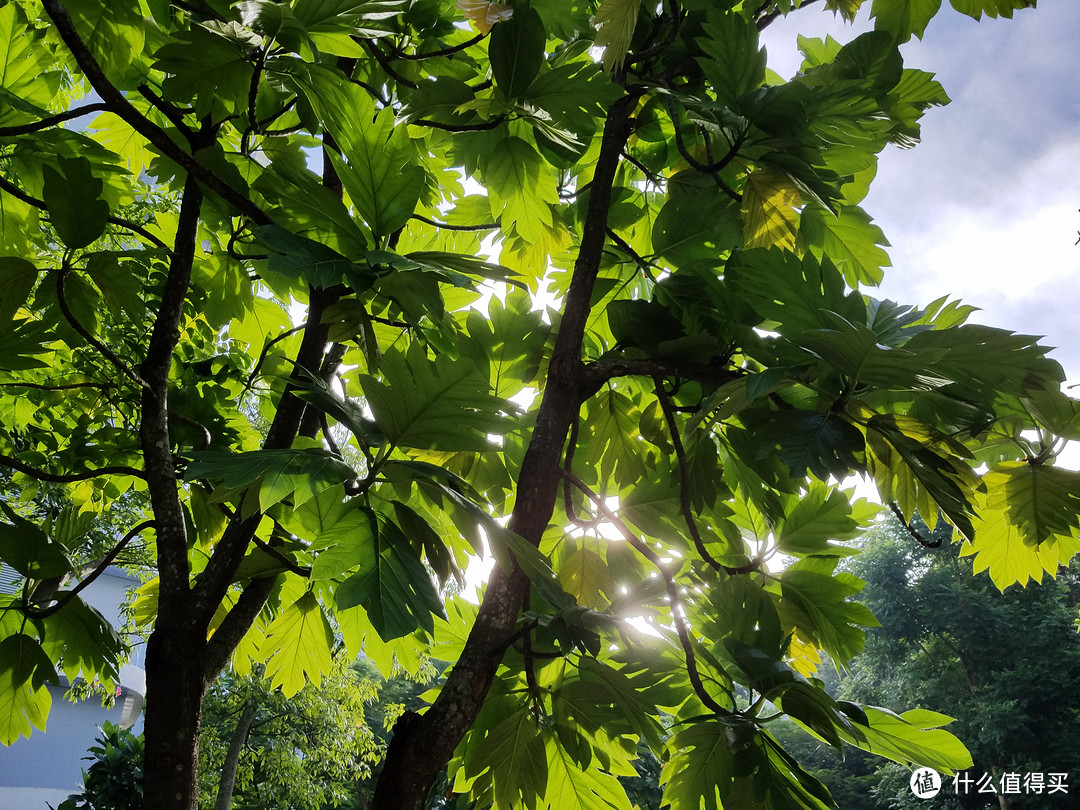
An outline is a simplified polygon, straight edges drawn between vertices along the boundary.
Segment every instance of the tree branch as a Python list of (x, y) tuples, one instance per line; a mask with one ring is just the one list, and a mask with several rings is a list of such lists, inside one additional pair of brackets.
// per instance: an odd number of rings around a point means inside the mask
[(569, 520), (576, 526), (585, 530), (593, 530), (603, 522), (603, 518), (584, 519), (580, 518), (573, 503), (571, 481), (569, 477), (573, 475), (573, 459), (576, 449), (580, 424), (580, 419), (575, 419), (572, 425), (563, 464), (563, 489), (564, 511)]
[(698, 364), (658, 358), (644, 359), (611, 359), (594, 361), (585, 365), (583, 377), (584, 391), (593, 393), (609, 380), (617, 377), (630, 376), (672, 376), (704, 383), (719, 385), (738, 378), (741, 374), (736, 370), (720, 366)]
[(689, 533), (700, 556), (714, 570), (732, 573), (732, 569), (719, 563), (706, 548), (693, 514), (689, 488), (690, 484), (690, 477), (684, 448), (669, 398), (664, 388), (662, 379), (658, 375), (653, 377), (656, 395), (661, 407), (674, 448), (679, 468), (680, 479), (679, 484), (680, 508)]
[(720, 189), (733, 200), (741, 202), (743, 196), (736, 192), (717, 174), (730, 163), (737, 154), (742, 142), (741, 138), (736, 140), (732, 147), (726, 155), (718, 161), (708, 164), (704, 164), (691, 155), (684, 141), (680, 125), (680, 118), (677, 111), (673, 95), (669, 93), (664, 94), (667, 110), (673, 125), (677, 149), (679, 153), (690, 166), (697, 171), (712, 176)]
[(36, 609), (26, 605), (21, 611), (32, 618), (39, 619), (47, 618), (57, 612), (97, 579), (115, 560), (123, 549), (137, 536), (147, 529), (157, 526), (153, 520), (147, 520), (138, 524), (127, 532), (124, 536), (102, 559), (91, 573), (86, 576), (74, 587), (53, 604), (43, 609)]
[(897, 502), (893, 501), (888, 504), (889, 509), (899, 522), (908, 535), (922, 546), (929, 549), (933, 549), (941, 547), (942, 543), (942, 539), (932, 540), (928, 540), (918, 531), (914, 528), (913, 524), (908, 522), (905, 518)]
[(159, 613), (182, 615), (187, 621), (189, 582), (186, 521), (179, 495), (175, 461), (171, 449), (168, 404), (168, 381), (172, 357), (180, 336), (180, 329), (194, 258), (203, 194), (194, 176), (189, 174), (185, 183), (178, 220), (172, 257), (161, 293), (159, 309), (140, 370), (140, 377), (145, 380), (141, 405), (140, 439), (149, 483), (148, 489), (153, 510), (158, 523), (157, 549), (160, 577)]
[(42, 6), (56, 27), (61, 38), (70, 51), (89, 82), (111, 112), (117, 115), (164, 154), (197, 180), (259, 224), (270, 224), (270, 218), (244, 194), (235, 189), (175, 143), (166, 132), (137, 110), (109, 80), (98, 62), (78, 33), (69, 14), (59, 0), (42, 0)]
[(616, 514), (609, 508), (601, 497), (579, 479), (568, 473), (562, 472), (563, 476), (591, 500), (597, 510), (613, 525), (628, 544), (655, 566), (665, 581), (666, 588), (671, 605), (671, 615), (686, 658), (688, 676), (695, 691), (704, 704), (716, 714), (726, 716), (732, 713), (717, 702), (707, 691), (699, 673), (688, 626), (685, 619), (680, 612), (682, 608), (674, 578), (654, 550), (636, 536)]
[(0, 137), (9, 137), (30, 134), (93, 112), (103, 111), (107, 109), (107, 104), (98, 102), (76, 108), (27, 124), (0, 127)]
[[(169, 247), (166, 243), (140, 225), (127, 219), (110, 215), (107, 220), (108, 222), (132, 231), (158, 247), (168, 251)], [(44, 202), (26, 193), (9, 181), (0, 176), (0, 188), (23, 202), (45, 211), (49, 210)]]
[(126, 475), (136, 477), (144, 480), (148, 477), (145, 472), (134, 468), (122, 465), (112, 465), (70, 474), (54, 474), (28, 465), (15, 458), (0, 453), (0, 465), (23, 473), (42, 481), (57, 483), (72, 483), (106, 475)]
[(56, 280), (56, 293), (60, 310), (73, 329), (123, 374), (144, 389), (147, 385), (145, 380), (128, 366), (120, 357), (107, 346), (95, 337), (79, 322), (70, 309), (65, 296), (65, 282), (69, 269), (66, 262), (57, 273)]
[(433, 128), (452, 133), (459, 132), (481, 131), (492, 130), (499, 126), (506, 120), (505, 116), (501, 115), (488, 121), (477, 124), (459, 124), (455, 125), (424, 119), (415, 119), (407, 121), (408, 125), (413, 125), (430, 128)]
[(145, 82), (137, 87), (138, 92), (171, 122), (191, 145), (197, 143), (198, 134), (188, 126), (179, 110), (159, 96)]
[(399, 59), (409, 61), (419, 61), (453, 55), (481, 42), (488, 35), (483, 33), (479, 33), (462, 44), (455, 46), (449, 46), (440, 50), (429, 52), (413, 54), (407, 54), (397, 51), (392, 56), (393, 59)]
[(446, 223), (442, 223), (414, 213), (409, 218), (420, 221), (438, 228), (453, 231), (463, 231), (461, 232), (495, 230), (501, 226), (497, 223), (485, 223), (478, 225), (454, 225)]

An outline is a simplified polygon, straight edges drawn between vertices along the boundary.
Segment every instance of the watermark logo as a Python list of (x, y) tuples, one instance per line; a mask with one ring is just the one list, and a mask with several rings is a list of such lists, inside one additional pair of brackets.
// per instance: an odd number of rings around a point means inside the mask
[(940, 792), (941, 786), (941, 779), (939, 773), (933, 769), (924, 767), (920, 768), (913, 772), (910, 781), (910, 788), (912, 792), (917, 798), (924, 799), (935, 797)]

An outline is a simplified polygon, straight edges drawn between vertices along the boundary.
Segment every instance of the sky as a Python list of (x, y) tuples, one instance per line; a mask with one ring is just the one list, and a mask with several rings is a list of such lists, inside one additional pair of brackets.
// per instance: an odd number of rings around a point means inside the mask
[[(1080, 223), (1080, 5), (1076, 0), (1039, 0), (1037, 9), (1017, 10), (1013, 19), (975, 21), (954, 11), (946, 0), (921, 41), (914, 39), (902, 47), (906, 66), (934, 72), (953, 101), (949, 106), (929, 109), (922, 120), (922, 143), (908, 151), (889, 146), (881, 157), (878, 176), (863, 206), (889, 238), (892, 263), (879, 290), (868, 294), (922, 305), (946, 294), (982, 309), (970, 319), (1025, 334), (1044, 335), (1072, 383), (1080, 382), (1080, 246), (1076, 246)], [(807, 8), (769, 26), (764, 39), (771, 67), (786, 78), (794, 74), (800, 62), (795, 36), (832, 36), (844, 43), (872, 27), (868, 1), (852, 27), (830, 12)]]

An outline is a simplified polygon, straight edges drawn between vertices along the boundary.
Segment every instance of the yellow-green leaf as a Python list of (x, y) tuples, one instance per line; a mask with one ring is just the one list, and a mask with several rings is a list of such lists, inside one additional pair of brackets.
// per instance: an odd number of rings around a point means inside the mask
[(802, 205), (801, 193), (788, 175), (778, 170), (765, 168), (752, 171), (747, 177), (743, 193), (742, 210), (744, 221), (744, 247), (779, 247), (791, 250), (795, 249), (799, 218), (798, 208)]
[(301, 690), (309, 679), (316, 685), (320, 684), (324, 674), (330, 671), (332, 664), (331, 653), (333, 633), (314, 594), (308, 591), (279, 615), (270, 625), (259, 650), (259, 657), (266, 659), (266, 676), (274, 687), (280, 687), (285, 697), (291, 697)]

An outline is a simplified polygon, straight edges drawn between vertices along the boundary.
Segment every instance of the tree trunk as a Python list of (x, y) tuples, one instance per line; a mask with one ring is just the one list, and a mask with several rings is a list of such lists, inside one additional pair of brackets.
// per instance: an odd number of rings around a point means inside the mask
[(222, 769), (215, 805), (215, 810), (229, 810), (234, 789), (237, 768), (257, 707), (256, 701), (249, 695), (245, 702), (240, 716), (231, 738), (225, 760)]
[(205, 647), (205, 635), (201, 638), (188, 627), (172, 627), (160, 618), (148, 642), (146, 661), (147, 698), (145, 715), (144, 806), (147, 810), (192, 810), (198, 806), (198, 744), (202, 701), (204, 690), (202, 653)]

